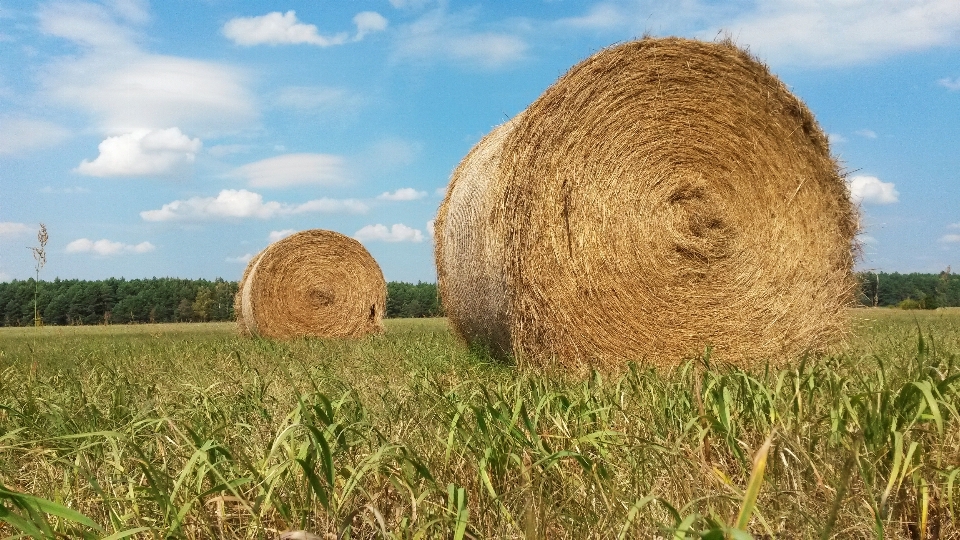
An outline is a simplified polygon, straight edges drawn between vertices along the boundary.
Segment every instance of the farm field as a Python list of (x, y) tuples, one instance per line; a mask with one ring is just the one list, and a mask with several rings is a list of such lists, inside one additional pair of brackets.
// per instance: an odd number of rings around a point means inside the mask
[(825, 356), (802, 358), (787, 366), (738, 369), (695, 358), (674, 369), (657, 371), (638, 362), (623, 374), (596, 374), (584, 380), (521, 370), (458, 344), (442, 319), (387, 319), (387, 334), (354, 341), (305, 339), (282, 342), (237, 337), (233, 323), (24, 328), (0, 328), (0, 484), (0, 538), (25, 533), (76, 538), (279, 538), (284, 531), (305, 530), (326, 538), (699, 538), (711, 531), (715, 538), (745, 538), (740, 528), (759, 538), (960, 538), (960, 308), (927, 312), (861, 308), (853, 312), (855, 331), (848, 344)]

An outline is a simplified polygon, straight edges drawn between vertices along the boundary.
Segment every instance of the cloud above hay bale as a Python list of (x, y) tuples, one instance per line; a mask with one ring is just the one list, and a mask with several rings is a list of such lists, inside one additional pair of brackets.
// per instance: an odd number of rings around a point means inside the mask
[(262, 16), (246, 17), (238, 17), (230, 20), (223, 26), (223, 34), (237, 45), (250, 46), (262, 44), (276, 45), (281, 44), (308, 44), (324, 47), (346, 43), (348, 35), (345, 31), (332, 36), (324, 36), (319, 33), (317, 26), (299, 22), (294, 11), (290, 10), (285, 13), (277, 12), (272, 12)]
[(356, 27), (356, 33), (354, 39), (356, 41), (362, 40), (368, 34), (382, 31), (386, 29), (388, 25), (388, 20), (377, 12), (369, 11), (365, 11), (359, 13), (352, 19)]
[(215, 197), (194, 197), (165, 204), (159, 209), (140, 212), (141, 218), (146, 221), (156, 222), (173, 221), (187, 222), (232, 220), (252, 218), (263, 219), (314, 212), (329, 213), (364, 213), (369, 209), (363, 202), (353, 199), (338, 199), (322, 198), (299, 204), (292, 204), (264, 200), (262, 195), (244, 189), (236, 190), (224, 189)]
[(389, 0), (390, 5), (397, 9), (420, 9), (433, 2), (435, 0)]
[(497, 69), (516, 62), (525, 58), (529, 47), (525, 40), (516, 34), (499, 31), (477, 32), (470, 29), (474, 18), (468, 14), (449, 14), (443, 6), (427, 13), (417, 20), (402, 27), (399, 33), (394, 54), (397, 59), (418, 62), (442, 61), (491, 69)]
[[(103, 6), (86, 2), (61, 2), (47, 4), (40, 8), (38, 15), (41, 31), (48, 35), (64, 38), (89, 47), (108, 48), (129, 48), (135, 40), (135, 32), (117, 20), (117, 14)], [(120, 17), (128, 22), (145, 23), (145, 17), (139, 17), (132, 21), (127, 17)]]
[(55, 188), (51, 186), (45, 186), (38, 191), (39, 193), (50, 194), (80, 194), (89, 193), (91, 189), (80, 186)]
[(178, 127), (159, 130), (140, 130), (107, 138), (98, 145), (99, 155), (94, 161), (83, 160), (75, 170), (81, 175), (103, 177), (140, 176), (161, 176), (174, 174), (181, 171), (194, 162), (196, 155), (202, 147), (200, 139), (187, 137)]
[(388, 227), (381, 224), (367, 225), (356, 232), (353, 237), (361, 241), (405, 242), (419, 243), (424, 239), (422, 231), (412, 228), (401, 223)]
[(580, 16), (563, 19), (558, 22), (562, 25), (569, 26), (574, 28), (596, 30), (604, 30), (618, 26), (623, 23), (623, 13), (615, 5), (608, 3), (601, 3), (592, 6), (586, 14)]
[(948, 78), (943, 78), (938, 80), (938, 84), (946, 88), (951, 91), (960, 91), (960, 77), (952, 79)]
[(0, 222), (0, 238), (20, 236), (33, 230), (31, 227), (23, 223), (13, 222)]
[(53, 146), (67, 138), (70, 134), (69, 130), (49, 121), (18, 117), (1, 117), (0, 122), (0, 155), (14, 155), (23, 153), (31, 150)]
[[(960, 234), (956, 233), (949, 233), (944, 235), (939, 238), (939, 242), (947, 244), (960, 243)], [(954, 230), (960, 230), (960, 223), (952, 223), (947, 226), (947, 229)]]
[(135, 245), (104, 239), (93, 241), (86, 238), (80, 238), (67, 244), (65, 251), (68, 253), (90, 253), (101, 256), (106, 256), (117, 255), (123, 253), (130, 253), (141, 254), (154, 251), (155, 247), (152, 243), (145, 241)]
[(363, 102), (361, 98), (345, 88), (317, 85), (319, 86), (288, 86), (279, 90), (273, 99), (274, 103), (278, 106), (302, 112), (317, 114), (340, 115), (354, 111), (360, 107)]
[(665, 1), (639, 2), (628, 0), (608, 0), (590, 5), (581, 15), (553, 21), (560, 30), (599, 33), (619, 32), (635, 36), (656, 27), (658, 33), (695, 35), (704, 40), (713, 40), (717, 35), (729, 34), (740, 44), (770, 63), (815, 66), (832, 66), (871, 62), (898, 54), (960, 43), (960, 5), (954, 0), (915, 0), (908, 2), (876, 2), (869, 0), (837, 0), (809, 1), (775, 0), (745, 4), (712, 2), (705, 0), (684, 1), (682, 10), (677, 10), (674, 3)]
[(245, 178), (251, 187), (282, 188), (308, 184), (327, 185), (342, 184), (348, 182), (345, 160), (341, 156), (329, 154), (309, 153), (296, 153), (277, 156), (244, 165), (234, 170), (233, 175)]
[(45, 73), (43, 78), (47, 93), (57, 102), (84, 110), (98, 118), (102, 130), (113, 133), (146, 128), (156, 129), (176, 126), (194, 133), (228, 130), (249, 126), (258, 116), (251, 94), (245, 87), (245, 78), (240, 71), (214, 63), (174, 57), (135, 53), (115, 58), (105, 53), (93, 53), (77, 60), (67, 59), (56, 62)]
[(294, 229), (285, 229), (283, 230), (275, 231), (271, 231), (268, 236), (268, 242), (273, 243), (278, 241), (291, 235), (296, 233), (298, 231)]
[[(225, 23), (222, 30), (224, 35), (236, 44), (242, 46), (296, 44), (305, 44), (323, 47), (341, 45), (350, 41), (350, 34), (346, 32), (339, 32), (333, 35), (322, 35), (316, 25), (300, 22), (292, 9), (285, 13), (273, 12), (260, 16), (234, 18)], [(366, 35), (386, 29), (389, 21), (377, 12), (366, 11), (357, 14), (353, 19), (356, 30), (353, 40), (358, 41), (363, 39)]]
[(419, 191), (414, 188), (401, 188), (391, 192), (385, 192), (376, 197), (377, 199), (391, 201), (408, 201), (417, 200), (427, 196), (427, 193), (423, 191)]
[(849, 140), (841, 134), (833, 133), (828, 133), (828, 139), (831, 145), (836, 144), (841, 144), (846, 142)]
[(248, 253), (240, 256), (234, 257), (229, 257), (224, 260), (229, 263), (246, 264), (252, 259), (253, 255), (254, 254)]
[(954, 0), (917, 0), (909, 2), (876, 2), (869, 0), (830, 0), (819, 2), (797, 2), (789, 0), (776, 0), (758, 4), (753, 11), (724, 22), (700, 35), (710, 39), (720, 30), (728, 30), (739, 43), (750, 47), (752, 51), (771, 62), (807, 65), (843, 65), (873, 61), (895, 54), (960, 43), (960, 5)]
[(203, 136), (211, 132), (248, 127), (257, 119), (258, 113), (252, 93), (247, 89), (247, 72), (219, 63), (144, 52), (137, 43), (142, 40), (140, 26), (150, 18), (145, 6), (135, 2), (111, 2), (111, 9), (91, 3), (69, 3), (61, 2), (41, 7), (38, 16), (41, 31), (45, 34), (65, 39), (82, 47), (82, 54), (57, 57), (41, 69), (39, 75), (43, 96), (50, 100), (91, 114), (105, 134), (114, 135), (142, 129), (164, 129), (173, 126)]
[(856, 203), (883, 205), (897, 203), (899, 200), (899, 193), (895, 188), (894, 182), (883, 182), (879, 178), (872, 176), (855, 176), (848, 179), (848, 183), (852, 200)]

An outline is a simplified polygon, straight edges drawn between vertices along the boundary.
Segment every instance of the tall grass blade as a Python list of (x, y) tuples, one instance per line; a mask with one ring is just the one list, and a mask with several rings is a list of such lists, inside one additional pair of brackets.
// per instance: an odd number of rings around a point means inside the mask
[(142, 532), (146, 532), (152, 529), (149, 527), (139, 527), (115, 533), (101, 539), (102, 540), (121, 540)]
[(753, 460), (753, 469), (747, 486), (739, 515), (736, 522), (736, 528), (746, 531), (749, 524), (750, 518), (755, 508), (758, 495), (763, 482), (767, 462), (774, 435), (772, 431), (766, 439), (756, 454)]
[(649, 495), (635, 502), (631, 507), (627, 515), (627, 519), (620, 531), (617, 537), (620, 540), (627, 538), (627, 535), (640, 510), (656, 498), (652, 495)]

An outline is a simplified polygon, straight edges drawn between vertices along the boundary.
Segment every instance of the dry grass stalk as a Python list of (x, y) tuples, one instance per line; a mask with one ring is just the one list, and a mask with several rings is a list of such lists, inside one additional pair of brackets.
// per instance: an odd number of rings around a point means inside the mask
[(238, 329), (241, 334), (278, 338), (289, 338), (305, 336), (326, 337), (357, 337), (383, 331), (382, 319), (386, 301), (386, 284), (378, 264), (359, 242), (336, 232), (321, 230), (306, 230), (271, 244), (249, 262), (235, 299)]
[(810, 111), (765, 66), (729, 42), (708, 43), (676, 38), (648, 38), (603, 50), (571, 69), (525, 111), (480, 142), (458, 167), (436, 221), (439, 288), (445, 309), (458, 333), (468, 341), (515, 354), (520, 362), (574, 369), (620, 368), (630, 360), (670, 365), (711, 345), (718, 360), (744, 363), (759, 359), (781, 359), (821, 349), (839, 340), (848, 328), (844, 309), (852, 301), (857, 213), (826, 138)]

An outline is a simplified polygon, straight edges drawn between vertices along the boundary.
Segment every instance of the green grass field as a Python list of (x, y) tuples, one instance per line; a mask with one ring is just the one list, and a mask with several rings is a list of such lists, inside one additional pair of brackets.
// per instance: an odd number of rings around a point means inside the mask
[(299, 340), (286, 342), (237, 338), (232, 324), (202, 324), (0, 329), (0, 538), (25, 534), (71, 538), (279, 538), (284, 531), (305, 530), (324, 538), (747, 538), (745, 531), (757, 538), (960, 538), (960, 311), (915, 312), (855, 310), (855, 335), (832, 355), (799, 359), (787, 366), (741, 370), (695, 358), (675, 369), (658, 371), (638, 363), (622, 374), (595, 374), (585, 380), (527, 371), (499, 363), (454, 341), (443, 320), (390, 320), (385, 335), (356, 341)]

